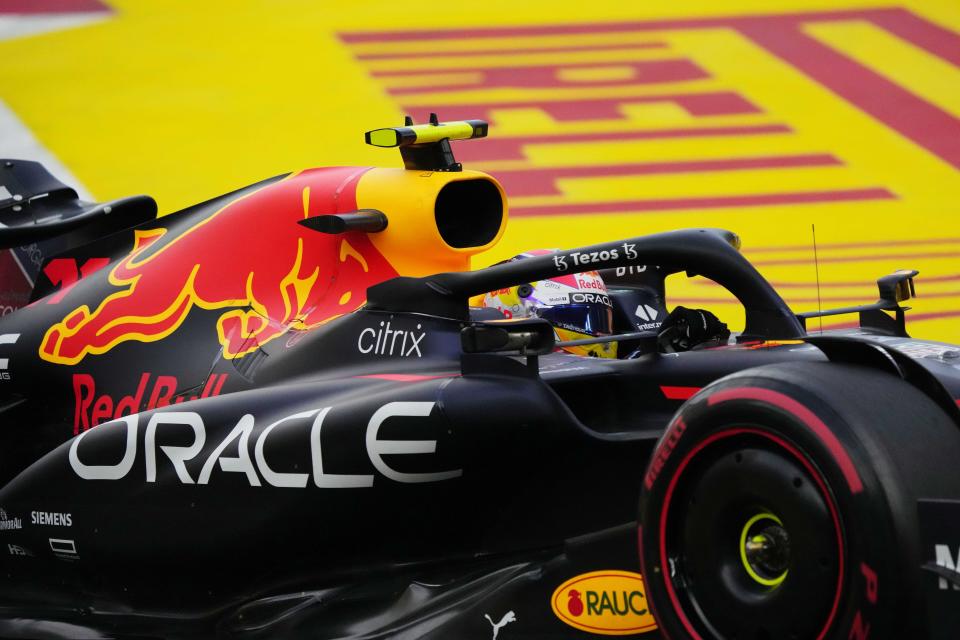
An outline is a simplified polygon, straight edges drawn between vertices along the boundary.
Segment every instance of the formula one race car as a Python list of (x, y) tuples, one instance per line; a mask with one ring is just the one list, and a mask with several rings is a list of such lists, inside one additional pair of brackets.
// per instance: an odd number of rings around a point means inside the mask
[[(449, 141), (486, 135), (483, 121), (434, 122), (368, 132), (368, 143), (400, 148), (407, 169), (337, 167), (279, 176), (159, 219), (149, 197), (90, 205), (34, 162), (0, 160), (0, 283), (15, 310), (0, 319), (0, 636), (12, 638), (583, 638), (604, 634), (679, 639), (953, 638), (960, 627), (960, 347), (907, 337), (902, 302), (914, 295), (912, 270), (879, 279), (880, 299), (872, 305), (797, 316), (739, 251), (737, 235), (718, 229), (683, 230), (540, 254), (471, 272), (468, 259), (498, 242), (507, 221), (506, 197), (496, 180), (455, 163)], [(597, 271), (613, 318), (613, 334), (563, 341), (547, 318), (470, 308), (475, 297), (533, 283)], [(678, 316), (651, 323), (667, 274), (701, 274), (732, 292), (745, 309), (745, 330), (731, 337), (676, 342)], [(860, 329), (810, 335), (803, 324), (811, 315), (859, 313)], [(585, 358), (562, 348), (615, 341), (619, 358)]]

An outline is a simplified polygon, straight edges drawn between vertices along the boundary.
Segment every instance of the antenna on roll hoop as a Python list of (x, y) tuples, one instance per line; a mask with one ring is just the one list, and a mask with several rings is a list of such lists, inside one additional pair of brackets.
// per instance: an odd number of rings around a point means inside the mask
[[(817, 294), (818, 314), (822, 314), (821, 294), (820, 285), (818, 260), (817, 247), (815, 231), (815, 225), (813, 222), (811, 225), (813, 243), (815, 267), (815, 271)], [(822, 335), (823, 332), (822, 319), (823, 315), (819, 315), (819, 330)]]

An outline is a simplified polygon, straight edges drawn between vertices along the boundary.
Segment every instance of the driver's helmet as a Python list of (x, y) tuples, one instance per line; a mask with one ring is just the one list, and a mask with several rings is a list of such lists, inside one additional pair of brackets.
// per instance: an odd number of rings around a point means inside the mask
[[(537, 317), (545, 319), (553, 325), (559, 342), (612, 335), (613, 310), (604, 281), (596, 270), (564, 275), (490, 292), (483, 296), (482, 307), (498, 309), (508, 318)], [(617, 358), (617, 342), (607, 342), (572, 346), (559, 345), (564, 350), (577, 355), (610, 358)], [(557, 250), (534, 250), (516, 256), (507, 262), (553, 253)]]

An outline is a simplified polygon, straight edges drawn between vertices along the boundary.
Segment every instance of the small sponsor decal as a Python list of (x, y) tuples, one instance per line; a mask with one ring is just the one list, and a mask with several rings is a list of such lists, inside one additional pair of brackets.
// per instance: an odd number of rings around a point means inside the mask
[[(960, 571), (960, 545), (955, 546), (948, 544), (934, 544), (935, 565), (943, 568), (950, 572), (956, 572)], [(938, 590), (945, 590), (951, 589), (960, 591), (960, 583), (948, 580), (946, 577), (938, 577)]]
[(48, 540), (51, 550), (57, 558), (68, 560), (80, 560), (75, 541), (71, 539), (65, 539), (49, 538)]
[(74, 435), (103, 423), (118, 419), (123, 416), (187, 401), (216, 396), (220, 394), (228, 374), (214, 374), (209, 377), (199, 394), (190, 395), (186, 394), (175, 395), (180, 383), (175, 376), (142, 373), (134, 393), (116, 399), (109, 394), (97, 395), (96, 379), (91, 374), (73, 374), (73, 383), (75, 406), (73, 431)]
[(362, 354), (403, 357), (422, 357), (420, 345), (427, 333), (421, 330), (422, 326), (418, 323), (415, 330), (392, 329), (390, 321), (381, 321), (378, 328), (365, 328), (359, 334), (357, 344), (358, 351)]
[(0, 508), (0, 531), (17, 530), (22, 529), (22, 522), (20, 518), (10, 516), (5, 509)]
[(626, 267), (617, 267), (614, 274), (618, 277), (622, 277), (626, 275), (632, 275), (642, 273), (646, 271), (649, 265), (641, 265), (635, 266), (631, 265)]
[(582, 574), (568, 580), (555, 590), (551, 599), (551, 606), (555, 615), (566, 624), (589, 633), (604, 635), (628, 635), (644, 633), (656, 629), (656, 623), (650, 610), (645, 593), (643, 577), (638, 573), (616, 570), (605, 570)]
[(72, 516), (70, 513), (37, 511), (31, 511), (31, 524), (35, 525), (68, 527), (72, 526)]
[(658, 313), (656, 309), (648, 305), (639, 304), (635, 312), (636, 316), (647, 322), (651, 322), (657, 319)]
[(592, 289), (604, 294), (608, 293), (607, 292), (606, 286), (596, 271), (589, 271), (581, 274), (575, 280), (578, 288), (582, 290), (587, 290)]
[(892, 345), (896, 350), (914, 359), (931, 358), (943, 358), (944, 354), (949, 354), (958, 351), (956, 347), (951, 345), (934, 343), (922, 342), (905, 342)]
[[(11, 380), (11, 375), (9, 371), (9, 358), (4, 357), (0, 357), (0, 380)], [(0, 345), (15, 344), (19, 338), (21, 334), (0, 334)]]
[(584, 293), (574, 292), (569, 294), (569, 302), (572, 304), (602, 304), (607, 306), (611, 306), (610, 300), (608, 296), (600, 293)]
[(562, 272), (569, 270), (571, 265), (581, 271), (583, 266), (592, 265), (600, 266), (604, 263), (620, 260), (624, 258), (632, 260), (639, 256), (634, 244), (626, 242), (621, 245), (615, 246), (605, 245), (609, 248), (593, 251), (586, 251), (574, 250), (565, 254), (558, 254), (553, 256), (554, 264), (557, 271)]
[(33, 557), (34, 555), (30, 550), (26, 548), (19, 545), (11, 544), (7, 545), (8, 554), (13, 556), (26, 557)]
[(511, 610), (506, 613), (497, 623), (487, 614), (483, 614), (492, 627), (492, 640), (497, 640), (500, 630), (506, 625), (517, 621), (515, 613)]
[(960, 500), (919, 500), (917, 504), (921, 547), (920, 567), (922, 576), (920, 586), (926, 611), (926, 623), (930, 640), (944, 640), (955, 639), (960, 625), (960, 550)]
[(686, 424), (681, 416), (677, 416), (668, 428), (667, 431), (654, 452), (647, 472), (644, 481), (645, 487), (650, 490), (673, 451), (686, 428)]

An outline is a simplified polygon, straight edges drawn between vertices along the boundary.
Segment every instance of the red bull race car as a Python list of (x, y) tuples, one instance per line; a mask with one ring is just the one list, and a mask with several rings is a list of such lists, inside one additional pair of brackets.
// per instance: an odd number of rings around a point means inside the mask
[[(557, 251), (534, 251), (522, 258), (471, 272), (470, 257), (496, 244), (508, 220), (506, 194), (494, 178), (456, 164), (449, 141), (485, 136), (484, 121), (438, 122), (369, 131), (368, 143), (401, 149), (405, 169), (334, 167), (278, 176), (158, 219), (150, 197), (89, 204), (33, 161), (0, 160), (0, 289), (12, 312), (0, 317), (0, 634), (5, 638), (583, 638), (612, 635), (689, 640), (955, 638), (960, 625), (960, 347), (908, 337), (902, 303), (913, 295), (913, 270), (880, 278), (877, 303), (797, 315), (739, 251), (737, 235), (717, 229), (688, 229)], [(668, 309), (665, 277), (682, 272), (712, 279), (741, 301), (747, 323), (733, 336), (707, 311)], [(858, 313), (859, 329), (807, 333), (810, 316)], [(571, 320), (579, 308), (593, 324), (576, 334)], [(518, 313), (536, 295), (547, 301), (538, 313)]]

